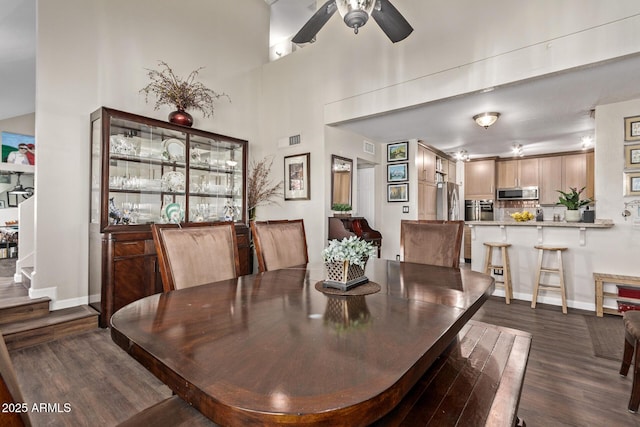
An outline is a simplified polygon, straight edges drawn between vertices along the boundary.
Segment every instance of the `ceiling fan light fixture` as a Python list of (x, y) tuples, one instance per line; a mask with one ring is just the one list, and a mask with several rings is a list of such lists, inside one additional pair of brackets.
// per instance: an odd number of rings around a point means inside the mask
[(480, 126), (484, 127), (486, 129), (495, 123), (500, 115), (500, 113), (496, 112), (487, 112), (481, 113), (473, 116), (473, 120)]
[(348, 27), (353, 28), (355, 33), (358, 34), (358, 29), (366, 24), (376, 3), (376, 0), (336, 0), (336, 6), (345, 23)]

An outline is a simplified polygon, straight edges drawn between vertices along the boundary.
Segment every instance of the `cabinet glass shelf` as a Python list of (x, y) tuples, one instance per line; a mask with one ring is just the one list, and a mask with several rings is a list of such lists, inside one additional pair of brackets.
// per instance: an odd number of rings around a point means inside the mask
[(245, 222), (246, 208), (244, 183), (246, 172), (246, 141), (181, 126), (107, 108), (102, 108), (92, 114), (91, 222), (99, 225), (100, 231), (167, 221), (164, 211), (168, 204), (175, 203), (181, 207), (183, 222), (220, 221)]

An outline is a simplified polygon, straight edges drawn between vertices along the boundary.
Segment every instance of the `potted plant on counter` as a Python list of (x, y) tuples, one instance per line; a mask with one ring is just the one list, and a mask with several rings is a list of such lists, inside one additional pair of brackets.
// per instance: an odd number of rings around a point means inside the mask
[(579, 208), (583, 206), (587, 205), (593, 201), (591, 198), (581, 199), (580, 196), (586, 187), (584, 187), (578, 191), (577, 188), (570, 187), (570, 192), (565, 192), (561, 190), (557, 190), (561, 195), (557, 204), (558, 205), (563, 205), (568, 209), (565, 216), (566, 222), (580, 222), (580, 215)]

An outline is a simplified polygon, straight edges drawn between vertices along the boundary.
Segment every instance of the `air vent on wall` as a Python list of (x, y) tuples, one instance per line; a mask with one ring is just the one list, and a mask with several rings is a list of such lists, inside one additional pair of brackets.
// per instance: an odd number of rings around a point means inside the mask
[(372, 143), (368, 141), (364, 141), (363, 149), (365, 153), (372, 154), (370, 155), (375, 155), (375, 144)]
[(301, 140), (299, 133), (298, 135), (290, 136), (289, 139), (289, 145), (291, 146), (295, 145), (300, 144)]

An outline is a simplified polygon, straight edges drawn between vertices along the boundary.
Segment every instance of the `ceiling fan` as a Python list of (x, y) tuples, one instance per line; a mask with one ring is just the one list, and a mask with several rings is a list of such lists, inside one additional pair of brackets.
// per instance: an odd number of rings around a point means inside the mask
[(394, 6), (387, 0), (329, 0), (318, 10), (292, 39), (293, 43), (300, 44), (315, 41), (315, 36), (338, 9), (346, 25), (358, 33), (359, 28), (365, 25), (371, 15), (391, 41), (395, 43), (404, 39), (413, 31), (412, 27)]

